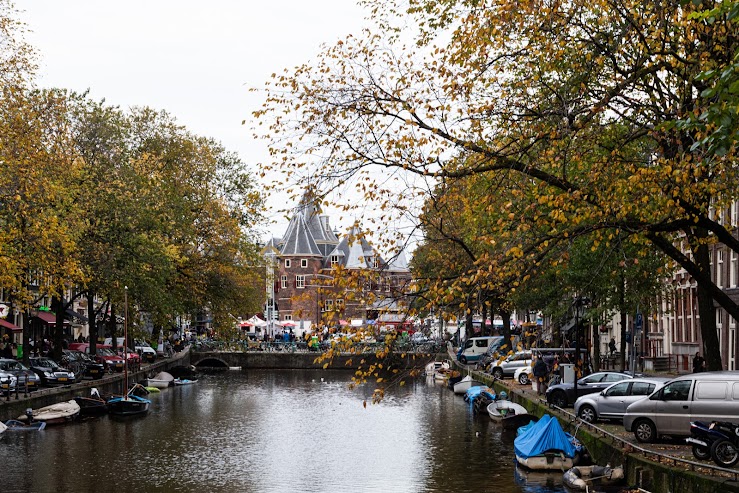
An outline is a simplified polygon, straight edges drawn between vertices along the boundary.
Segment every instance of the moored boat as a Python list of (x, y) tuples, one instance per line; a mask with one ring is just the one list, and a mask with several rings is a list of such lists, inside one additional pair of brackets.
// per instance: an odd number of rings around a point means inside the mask
[(563, 481), (566, 486), (575, 490), (586, 490), (594, 485), (612, 485), (617, 484), (625, 478), (623, 467), (619, 466), (615, 467), (593, 465), (595, 466), (575, 466), (567, 470), (563, 476)]
[(443, 361), (434, 361), (426, 365), (425, 370), (425, 376), (432, 376), (436, 374), (440, 370), (445, 369), (447, 370), (451, 368), (451, 363), (448, 359)]
[(177, 378), (173, 381), (175, 385), (190, 385), (196, 383), (197, 383), (198, 379), (185, 379)]
[(518, 435), (514, 441), (514, 449), (517, 462), (521, 465), (530, 469), (539, 470), (567, 470), (573, 467), (577, 461), (576, 457), (579, 453), (574, 442), (574, 438), (563, 431), (557, 419), (545, 414), (539, 421), (526, 428), (524, 432)]
[(473, 387), (484, 386), (484, 383), (473, 379), (471, 375), (467, 375), (459, 381), (454, 384), (453, 388), (454, 394), (464, 394), (468, 390)]
[(21, 431), (21, 432), (30, 431), (39, 431), (45, 429), (46, 423), (42, 421), (36, 421), (29, 423), (25, 423), (20, 420), (7, 420), (4, 424), (0, 421), (0, 425), (5, 426), (6, 430), (10, 432)]
[(49, 425), (62, 424), (74, 420), (79, 416), (81, 411), (80, 407), (74, 399), (68, 401), (59, 403), (37, 409), (31, 409), (27, 410), (26, 414), (19, 416), (18, 420), (27, 422), (38, 421), (42, 421)]
[(117, 396), (108, 400), (107, 402), (109, 414), (122, 417), (131, 416), (139, 416), (148, 413), (149, 408), (151, 401), (145, 398), (130, 393), (124, 396)]
[(98, 396), (83, 397), (78, 396), (74, 398), (80, 408), (80, 414), (83, 416), (98, 416), (108, 413), (107, 402)]
[(532, 421), (538, 421), (538, 417), (529, 414), (527, 409), (520, 405), (507, 400), (498, 400), (491, 403), (487, 406), (487, 412), (492, 421), (501, 424), (504, 429), (515, 429), (526, 425)]
[(161, 389), (165, 389), (171, 385), (175, 385), (173, 384), (174, 378), (170, 373), (166, 372), (161, 372), (151, 378), (148, 378), (145, 385), (148, 387), (155, 387)]

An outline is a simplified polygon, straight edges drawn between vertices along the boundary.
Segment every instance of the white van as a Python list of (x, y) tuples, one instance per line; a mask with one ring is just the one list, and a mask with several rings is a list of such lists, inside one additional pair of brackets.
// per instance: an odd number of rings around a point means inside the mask
[(625, 430), (633, 433), (639, 442), (652, 443), (662, 435), (677, 436), (690, 436), (690, 421), (737, 421), (737, 411), (739, 407), (739, 373), (734, 371), (695, 373), (678, 377), (670, 381), (663, 387), (646, 398), (630, 404), (626, 410), (623, 421)]
[(478, 361), (488, 350), (497, 348), (503, 343), (504, 337), (502, 336), (484, 336), (469, 338), (459, 349), (457, 353), (457, 359), (460, 363), (465, 364)]

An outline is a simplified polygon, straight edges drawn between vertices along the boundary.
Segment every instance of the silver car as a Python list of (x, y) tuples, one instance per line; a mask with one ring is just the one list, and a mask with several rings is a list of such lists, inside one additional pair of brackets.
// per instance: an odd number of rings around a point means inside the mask
[(653, 378), (637, 378), (616, 382), (600, 392), (584, 395), (578, 398), (574, 405), (576, 415), (584, 421), (592, 423), (600, 419), (623, 419), (626, 409), (631, 403), (644, 398), (662, 387), (670, 379), (655, 377)]
[(16, 390), (16, 384), (17, 380), (15, 376), (10, 373), (0, 370), (0, 395), (6, 395)]
[(38, 389), (40, 385), (40, 377), (20, 362), (13, 359), (4, 359), (0, 359), (0, 371), (12, 374), (16, 377), (16, 389), (19, 391), (32, 391)]

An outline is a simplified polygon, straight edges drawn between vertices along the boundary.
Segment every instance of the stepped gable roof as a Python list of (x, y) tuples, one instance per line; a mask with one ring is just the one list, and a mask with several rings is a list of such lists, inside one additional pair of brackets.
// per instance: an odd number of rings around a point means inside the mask
[(285, 256), (292, 255), (317, 256), (323, 257), (322, 253), (315, 241), (305, 221), (304, 217), (300, 214), (296, 214), (291, 220), (285, 236), (281, 242), (281, 247), (280, 254)]
[(405, 255), (404, 250), (401, 250), (387, 262), (386, 268), (388, 272), (400, 272), (405, 273), (410, 272), (407, 259)]
[(354, 226), (346, 237), (342, 239), (334, 250), (330, 255), (339, 255), (341, 264), (348, 269), (366, 269), (370, 267), (369, 260), (376, 255), (373, 248), (363, 236), (359, 227)]

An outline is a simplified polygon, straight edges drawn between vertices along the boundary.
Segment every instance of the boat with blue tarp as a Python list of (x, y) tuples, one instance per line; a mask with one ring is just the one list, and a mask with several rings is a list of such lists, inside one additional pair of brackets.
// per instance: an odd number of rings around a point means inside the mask
[(527, 468), (537, 470), (556, 470), (565, 471), (577, 464), (584, 455), (584, 448), (572, 435), (565, 433), (557, 419), (548, 414), (541, 417), (537, 422), (527, 425), (524, 430), (520, 432), (514, 441), (514, 449), (517, 462)]

